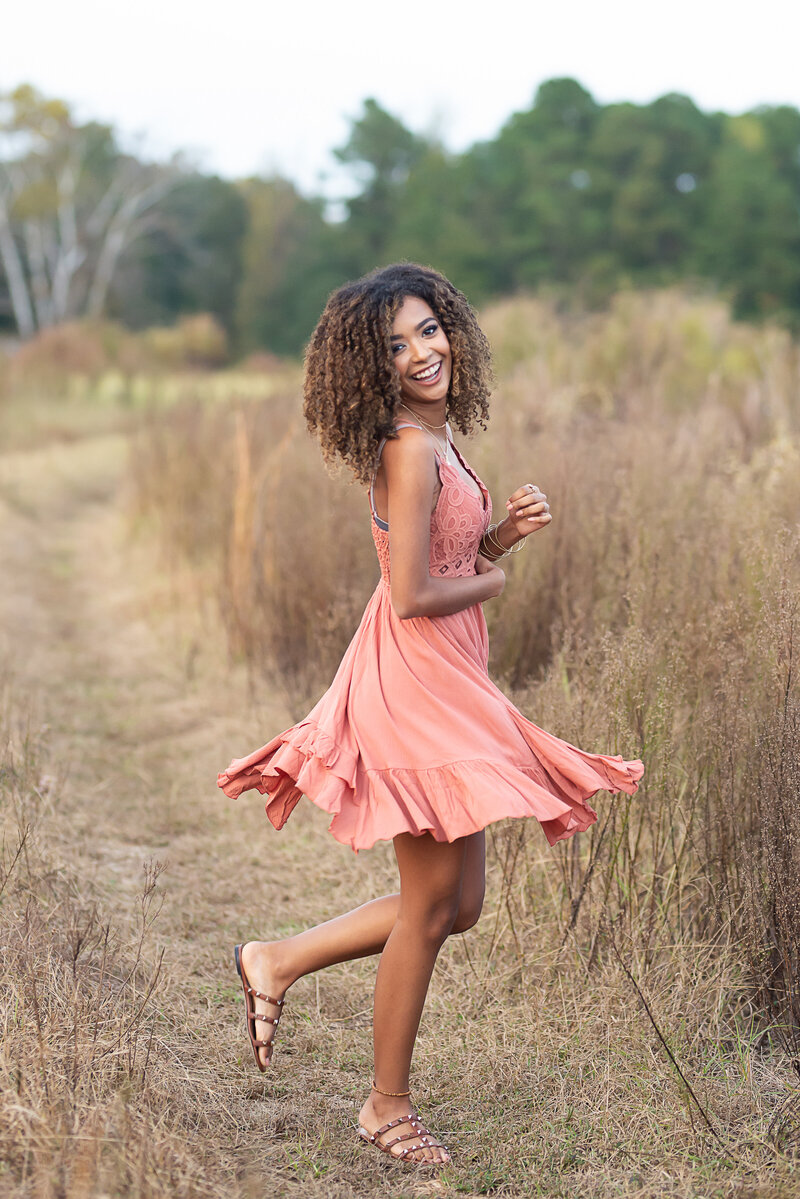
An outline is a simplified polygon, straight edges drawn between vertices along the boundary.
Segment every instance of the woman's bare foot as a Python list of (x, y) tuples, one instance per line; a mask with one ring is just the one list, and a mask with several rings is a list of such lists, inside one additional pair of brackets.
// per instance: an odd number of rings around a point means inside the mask
[[(415, 1107), (408, 1098), (390, 1097), (372, 1090), (359, 1115), (359, 1125), (371, 1135), (387, 1123), (399, 1119), (412, 1113), (416, 1115)], [(425, 1162), (442, 1165), (451, 1161), (450, 1154), (443, 1146), (428, 1146), (423, 1144), (423, 1134), (394, 1145), (389, 1151), (394, 1156), (400, 1157), (402, 1150), (408, 1149), (405, 1160), (418, 1163)], [(415, 1129), (406, 1121), (388, 1131), (379, 1138), (384, 1145), (396, 1137), (412, 1133)]]
[[(282, 999), (291, 984), (296, 980), (286, 968), (286, 963), (281, 961), (280, 942), (253, 942), (244, 943), (240, 952), (241, 964), (250, 987), (276, 999)], [(256, 1021), (256, 1037), (269, 1043), (258, 1048), (258, 1055), (263, 1066), (271, 1062), (276, 1025), (264, 1021)], [(265, 1015), (271, 1020), (279, 1018), (283, 1009), (277, 1005), (253, 996), (255, 1013)]]

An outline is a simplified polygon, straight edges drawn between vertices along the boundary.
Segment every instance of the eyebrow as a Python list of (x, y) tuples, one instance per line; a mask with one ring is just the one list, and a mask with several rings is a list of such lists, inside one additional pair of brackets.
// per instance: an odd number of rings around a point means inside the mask
[[(433, 315), (424, 319), (415, 326), (415, 331), (419, 330), (425, 325), (432, 321), (436, 321), (438, 319)], [(402, 340), (401, 335), (391, 334), (391, 340)]]

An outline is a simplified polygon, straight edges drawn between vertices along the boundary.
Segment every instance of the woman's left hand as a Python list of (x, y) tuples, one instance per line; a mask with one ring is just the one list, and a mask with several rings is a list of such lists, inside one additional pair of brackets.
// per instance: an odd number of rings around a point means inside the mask
[(520, 537), (524, 537), (544, 527), (551, 522), (552, 517), (546, 495), (535, 484), (527, 483), (516, 490), (506, 503), (508, 519)]

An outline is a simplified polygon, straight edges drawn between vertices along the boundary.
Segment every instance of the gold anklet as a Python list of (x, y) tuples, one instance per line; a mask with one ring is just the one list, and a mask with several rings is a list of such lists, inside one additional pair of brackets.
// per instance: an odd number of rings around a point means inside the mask
[(391, 1097), (405, 1097), (410, 1095), (410, 1090), (403, 1092), (388, 1092), (378, 1088), (373, 1079), (372, 1086), (373, 1090), (383, 1095)]

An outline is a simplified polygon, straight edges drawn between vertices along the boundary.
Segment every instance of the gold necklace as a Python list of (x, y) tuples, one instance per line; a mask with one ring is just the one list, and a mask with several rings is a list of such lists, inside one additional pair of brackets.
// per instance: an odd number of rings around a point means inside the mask
[(449, 464), (449, 437), (446, 438), (444, 443), (430, 430), (434, 428), (446, 428), (447, 422), (442, 426), (433, 426), (425, 427), (425, 423), (421, 421), (414, 412), (401, 402), (400, 406), (405, 408), (417, 421), (422, 431), (428, 432), (429, 436), (443, 449), (445, 462)]
[(401, 401), (400, 406), (403, 407), (422, 424), (429, 429), (443, 429), (447, 427), (447, 420), (441, 425), (431, 425), (422, 418), (420, 417), (403, 403)]

